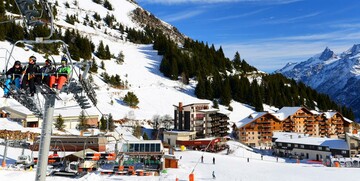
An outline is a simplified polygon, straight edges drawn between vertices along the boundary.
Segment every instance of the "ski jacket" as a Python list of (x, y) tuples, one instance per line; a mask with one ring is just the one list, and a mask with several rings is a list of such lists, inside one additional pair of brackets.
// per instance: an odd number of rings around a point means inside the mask
[(67, 74), (67, 75), (71, 73), (71, 68), (68, 66), (62, 66), (57, 69), (57, 73), (63, 74)]
[(31, 74), (40, 73), (40, 67), (36, 64), (28, 64), (25, 68), (25, 74)]
[(13, 67), (9, 69), (6, 73), (7, 76), (10, 76), (8, 75), (12, 76), (12, 79), (19, 78), (20, 78), (23, 71), (22, 67), (16, 68), (14, 65)]
[(54, 66), (50, 65), (47, 65), (43, 66), (40, 70), (40, 72), (46, 74), (55, 73), (56, 70)]

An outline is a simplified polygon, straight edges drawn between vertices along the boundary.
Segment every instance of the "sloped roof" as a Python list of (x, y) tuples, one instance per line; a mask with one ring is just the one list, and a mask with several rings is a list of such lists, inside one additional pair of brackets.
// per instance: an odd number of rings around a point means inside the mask
[(283, 120), (290, 116), (291, 115), (295, 114), (298, 110), (302, 109), (304, 107), (283, 107), (274, 114), (273, 115), (278, 118), (278, 119)]
[(325, 112), (323, 113), (327, 119), (329, 119), (333, 117), (334, 115), (338, 113), (339, 112), (335, 112), (331, 111), (332, 112)]
[(322, 138), (315, 137), (303, 137), (299, 138), (278, 138), (275, 142), (289, 143), (302, 144), (306, 145), (323, 146), (329, 147), (331, 149), (345, 150), (349, 150), (349, 148), (347, 142), (343, 139)]
[(236, 126), (239, 127), (237, 128), (242, 127), (251, 122), (264, 115), (268, 113), (266, 112), (255, 112), (253, 113), (252, 113), (247, 117), (243, 119), (236, 123)]

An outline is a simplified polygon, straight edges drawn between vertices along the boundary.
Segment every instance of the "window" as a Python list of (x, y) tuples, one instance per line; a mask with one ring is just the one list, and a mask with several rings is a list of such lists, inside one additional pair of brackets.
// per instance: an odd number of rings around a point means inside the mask
[(318, 150), (322, 150), (322, 147), (320, 146), (318, 146)]
[(330, 151), (330, 148), (328, 147), (326, 147), (326, 151)]
[(342, 150), (341, 153), (343, 154), (347, 154), (347, 151), (346, 150)]
[(140, 144), (140, 152), (144, 152), (145, 148), (145, 145), (144, 144)]
[(160, 144), (156, 144), (155, 146), (155, 150), (156, 152), (160, 152)]
[(294, 147), (297, 148), (298, 148), (298, 144), (294, 144)]
[(155, 150), (155, 144), (154, 144), (149, 145), (151, 146), (151, 150), (149, 151), (154, 152)]
[(145, 152), (150, 152), (150, 144), (145, 144)]
[(139, 152), (140, 150), (140, 144), (135, 144), (135, 152)]
[(304, 148), (304, 145), (300, 145), (300, 148)]
[(291, 144), (289, 143), (286, 145), (289, 147), (291, 147)]
[(278, 143), (278, 146), (282, 146), (282, 143)]

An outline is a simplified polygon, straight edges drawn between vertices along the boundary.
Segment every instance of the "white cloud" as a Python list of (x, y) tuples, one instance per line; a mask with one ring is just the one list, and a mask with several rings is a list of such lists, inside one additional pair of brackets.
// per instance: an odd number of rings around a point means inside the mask
[(314, 12), (316, 13), (312, 13), (300, 16), (289, 18), (280, 19), (276, 19), (273, 17), (271, 17), (267, 19), (262, 23), (269, 24), (284, 24), (297, 22), (302, 20), (317, 16), (318, 15), (322, 13), (319, 12)]
[(155, 4), (166, 4), (170, 5), (174, 4), (193, 3), (203, 4), (222, 3), (230, 3), (234, 2), (247, 3), (269, 4), (287, 4), (297, 2), (303, 0), (138, 0), (138, 2), (150, 3)]
[(205, 11), (203, 10), (191, 10), (193, 11), (188, 11), (182, 12), (175, 14), (165, 17), (162, 18), (167, 22), (172, 22), (190, 18), (198, 15), (203, 13)]
[(260, 9), (255, 11), (244, 13), (242, 14), (229, 16), (221, 17), (213, 19), (215, 21), (221, 21), (225, 20), (234, 19), (246, 17), (254, 15), (262, 12), (268, 9), (269, 8), (263, 8), (265, 9)]

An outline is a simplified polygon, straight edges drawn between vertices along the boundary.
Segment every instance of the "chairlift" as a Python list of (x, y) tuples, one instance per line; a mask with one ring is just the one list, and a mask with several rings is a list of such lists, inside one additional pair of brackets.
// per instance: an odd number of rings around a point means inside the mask
[[(8, 69), (9, 65), (11, 59), (15, 60), (13, 56), (14, 49), (17, 44), (22, 43), (26, 45), (44, 44), (47, 45), (55, 43), (60, 44), (63, 50), (64, 54), (68, 61), (68, 65), (72, 70), (69, 76), (67, 74), (67, 82), (60, 91), (61, 92), (72, 93), (78, 97), (81, 97), (80, 101), (83, 105), (82, 108), (88, 108), (89, 106), (82, 97), (83, 92), (85, 92), (95, 106), (96, 104), (95, 92), (92, 90), (91, 85), (86, 78), (88, 72), (91, 64), (89, 63), (85, 63), (86, 67), (82, 75), (80, 75), (80, 70), (77, 74), (75, 67), (80, 67), (83, 63), (74, 63), (72, 60), (69, 52), (66, 43), (61, 40), (50, 40), (54, 30), (53, 21), (53, 14), (47, 0), (39, 0), (41, 7), (41, 11), (35, 7), (37, 1), (33, 0), (15, 0), (18, 8), (23, 18), (25, 28), (28, 32), (31, 26), (37, 26), (45, 24), (41, 18), (46, 13), (50, 19), (50, 34), (46, 37), (36, 37), (35, 40), (19, 40), (13, 44), (13, 46), (9, 54), (5, 58), (5, 62), (2, 76), (0, 73), (0, 86), (5, 89), (10, 89), (12, 97), (40, 117), (41, 115), (44, 119), (41, 132), (40, 145), (41, 147), (39, 152), (38, 167), (35, 180), (40, 181), (44, 181), (46, 176), (46, 175), (42, 173), (46, 173), (47, 165), (47, 159), (49, 151), (51, 136), (51, 131), (55, 102), (56, 99), (62, 99), (58, 96), (58, 92), (53, 90), (48, 86), (44, 84), (35, 85), (37, 92), (42, 94), (45, 101), (44, 106), (45, 110), (42, 110), (38, 94), (35, 98), (31, 98), (15, 86), (10, 87), (5, 84), (7, 77), (5, 73)], [(77, 80), (73, 78), (74, 72), (79, 77)], [(41, 74), (35, 74), (35, 76), (44, 76)]]

